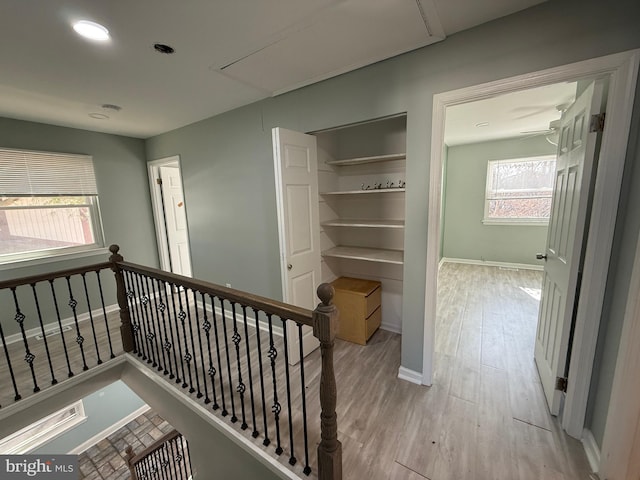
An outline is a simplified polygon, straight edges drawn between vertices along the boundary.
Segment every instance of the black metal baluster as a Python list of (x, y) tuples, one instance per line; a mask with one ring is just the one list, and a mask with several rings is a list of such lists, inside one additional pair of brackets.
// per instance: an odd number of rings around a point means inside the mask
[(191, 458), (188, 439), (187, 441), (186, 438), (184, 439), (186, 450), (186, 455), (188, 459), (189, 465), (189, 477), (191, 477), (193, 473), (193, 469), (191, 459)]
[(50, 278), (49, 282), (56, 314), (57, 319), (64, 352), (67, 365), (68, 369), (68, 377), (70, 378), (74, 376), (71, 367), (64, 332), (58, 305), (57, 298), (55, 291), (54, 284), (54, 280)]
[[(173, 321), (176, 322), (175, 326), (176, 328), (175, 332), (176, 334), (175, 339), (175, 343), (178, 347), (178, 351), (180, 360), (180, 364), (182, 373), (182, 378), (181, 380), (178, 374), (178, 368), (176, 365), (176, 383), (184, 382), (182, 386), (184, 389), (186, 386), (186, 377), (179, 334), (179, 327), (177, 321), (179, 317), (176, 310), (174, 290), (177, 288), (173, 284), (169, 284), (169, 289), (171, 293), (171, 300), (173, 312)], [(172, 323), (170, 320), (170, 330)], [(172, 336), (173, 339), (173, 333)]]
[(22, 398), (19, 393), (14, 372), (9, 353), (6, 341), (2, 327), (2, 323), (0, 321), (0, 337), (5, 355), (9, 371), (15, 394), (14, 399), (16, 402)]
[(239, 345), (242, 339), (241, 335), (238, 333), (236, 313), (236, 302), (229, 302), (231, 303), (233, 319), (233, 332), (232, 340), (235, 346), (238, 376), (238, 383), (236, 390), (240, 395), (242, 419), (241, 428), (243, 430), (247, 429), (245, 405), (244, 395), (246, 390), (246, 386), (243, 382), (240, 349)]
[(100, 357), (98, 340), (97, 339), (92, 311), (86, 281), (86, 273), (81, 273), (85, 294), (90, 322), (91, 327), (95, 345), (97, 360), (97, 364), (99, 365), (103, 363)]
[(267, 420), (266, 407), (265, 392), (264, 381), (263, 366), (261, 344), (259, 321), (259, 311), (255, 308), (253, 308), (254, 313), (255, 317), (257, 342), (257, 347), (258, 355), (261, 393), (262, 409), (264, 433), (265, 437), (262, 445), (267, 446), (270, 444), (270, 440), (268, 436)]
[[(203, 380), (205, 395), (204, 403), (207, 404), (211, 402), (211, 400), (208, 395), (207, 383), (206, 379), (207, 375), (209, 376), (213, 391), (213, 396), (215, 400), (215, 385), (214, 381), (215, 369), (213, 369), (210, 345), (209, 331), (212, 325), (207, 321), (206, 302), (204, 293), (200, 292), (202, 300), (203, 319), (202, 328), (205, 332), (206, 336), (206, 342), (208, 349), (208, 354), (209, 366), (206, 374), (203, 373)], [(202, 345), (200, 330), (198, 328), (198, 336), (200, 344), (201, 361), (203, 371), (204, 373), (205, 368), (204, 353)], [(196, 324), (199, 325), (199, 320), (197, 314), (197, 307), (196, 309)], [(197, 305), (196, 293), (194, 291), (194, 303)]]
[[(212, 321), (214, 329), (214, 333), (216, 348), (216, 354), (218, 365), (218, 372), (219, 382), (221, 393), (222, 412), (221, 410), (222, 417), (228, 414), (225, 403), (224, 387), (222, 365), (220, 353), (220, 349), (218, 333), (218, 324), (217, 317), (215, 309), (215, 303), (213, 295), (209, 295), (211, 301), (212, 311)], [(213, 410), (217, 409), (218, 406), (214, 398)]]
[(250, 347), (249, 338), (247, 319), (246, 306), (242, 305), (246, 349), (247, 363), (249, 381), (251, 409), (253, 430), (252, 435), (253, 438), (257, 438), (259, 434), (256, 423), (255, 407), (254, 396), (253, 381), (251, 363)]
[(41, 390), (37, 384), (34, 366), (33, 367), (33, 363), (36, 357), (30, 350), (24, 326), (25, 315), (21, 312), (18, 301), (16, 291), (16, 287), (12, 287), (11, 289), (13, 296), (16, 312), (14, 319), (17, 321), (20, 327), (22, 337), (25, 350), (25, 355), (24, 359), (30, 367), (34, 385), (33, 392), (35, 393)]
[(289, 460), (289, 465), (295, 465), (296, 461), (297, 461), (294, 452), (292, 417), (291, 398), (290, 375), (289, 370), (288, 347), (287, 329), (286, 322), (288, 320), (281, 318), (283, 329), (284, 346), (283, 346), (285, 358), (284, 360), (285, 368), (286, 391), (287, 395), (288, 418), (290, 449), (291, 454)]
[(131, 313), (135, 318), (136, 321), (132, 323), (132, 328), (137, 339), (138, 348), (137, 349), (138, 356), (143, 360), (147, 360), (147, 357), (145, 345), (146, 342), (143, 327), (143, 319), (139, 307), (139, 303), (136, 288), (136, 283), (134, 280), (134, 273), (129, 271), (125, 271), (126, 275), (125, 278), (125, 282), (128, 286), (127, 291), (127, 297), (129, 301), (129, 309)]
[[(164, 348), (162, 348), (163, 343), (162, 334), (160, 327), (158, 312), (157, 293), (154, 287), (154, 283), (148, 276), (144, 276), (146, 287), (150, 301), (149, 307), (152, 318), (152, 325), (154, 338), (154, 342), (158, 351), (158, 371), (163, 371), (164, 376), (168, 374), (168, 371), (166, 365), (166, 357)], [(153, 302), (153, 308), (151, 304), (151, 299)], [(163, 364), (160, 364), (161, 360)]]
[(176, 456), (175, 443), (175, 438), (168, 442), (169, 444), (170, 450), (169, 454), (171, 459), (171, 465), (173, 469), (174, 478), (176, 479), (180, 478), (178, 476), (180, 473), (178, 467)]
[(135, 467), (136, 476), (139, 480), (143, 478), (143, 474), (140, 463), (136, 463), (134, 469)]
[[(198, 368), (197, 355), (196, 349), (194, 341), (194, 326), (192, 322), (191, 313), (191, 309), (189, 305), (189, 301), (188, 292), (186, 288), (184, 290), (186, 310), (187, 312), (187, 318), (189, 326), (190, 340), (191, 338), (192, 355), (193, 365), (196, 383), (197, 398), (201, 398), (203, 395), (200, 388)], [(200, 333), (197, 317), (197, 302), (194, 306), (196, 317), (196, 324), (195, 328), (197, 331), (199, 337)], [(189, 393), (193, 393), (193, 384), (191, 389)], [(195, 294), (192, 289), (192, 291), (195, 300)]]
[(142, 459), (140, 463), (143, 476), (143, 479), (149, 479), (149, 472), (148, 457), (147, 459), (146, 457)]
[(76, 329), (76, 342), (79, 346), (83, 363), (83, 371), (89, 370), (89, 368), (86, 362), (86, 358), (83, 345), (84, 341), (84, 338), (81, 334), (80, 328), (77, 315), (77, 302), (73, 296), (73, 294), (70, 280), (70, 276), (66, 276), (66, 281), (70, 298), (68, 304), (71, 309), (73, 313), (74, 320)]
[(155, 463), (154, 467), (156, 474), (156, 478), (164, 480), (167, 480), (162, 469), (162, 463), (160, 460), (160, 452), (161, 448), (154, 451), (154, 463)]
[(187, 342), (188, 338), (186, 331), (186, 321), (187, 315), (183, 308), (182, 301), (182, 297), (181, 292), (179, 287), (177, 290), (180, 312), (178, 316), (181, 322), (182, 326), (184, 345), (185, 355), (184, 353), (183, 361), (187, 363), (187, 368), (189, 379), (189, 384), (187, 385), (185, 377), (183, 381), (182, 388), (190, 387), (189, 394), (194, 392), (191, 368), (192, 355), (189, 351)]
[(109, 328), (107, 314), (104, 299), (103, 290), (101, 282), (101, 273), (100, 269), (95, 271), (96, 274), (101, 303), (105, 328), (109, 346), (110, 356), (111, 359), (115, 358), (115, 355), (113, 349), (112, 341)]
[(189, 473), (187, 470), (187, 460), (185, 456), (184, 445), (184, 440), (181, 434), (178, 438), (179, 440), (178, 444), (180, 449), (182, 458), (181, 463), (183, 468), (184, 474), (184, 478), (185, 480), (189, 479)]
[(230, 397), (232, 411), (232, 415), (230, 419), (232, 423), (237, 422), (237, 417), (235, 411), (235, 405), (233, 391), (233, 385), (229, 352), (227, 329), (226, 320), (226, 315), (224, 305), (224, 299), (220, 298), (221, 311), (222, 317), (223, 328), (225, 348), (227, 367), (228, 378), (230, 393), (229, 397)]
[(274, 344), (273, 335), (272, 316), (271, 314), (267, 314), (269, 329), (269, 339), (270, 347), (267, 355), (270, 360), (273, 384), (273, 400), (274, 402), (271, 410), (274, 415), (276, 430), (276, 454), (280, 455), (283, 451), (281, 444), (280, 432), (279, 417), (281, 410), (281, 406), (278, 400), (277, 387), (276, 372), (275, 361), (277, 357), (277, 350)]
[(42, 335), (47, 357), (48, 362), (52, 379), (50, 384), (54, 385), (58, 383), (57, 379), (55, 377), (51, 356), (49, 349), (47, 337), (44, 327), (38, 298), (35, 286), (35, 282), (30, 284), (32, 290), (35, 304)]
[[(156, 284), (159, 301), (158, 309), (161, 313), (162, 320), (162, 324), (165, 340), (162, 346), (167, 354), (169, 369), (169, 378), (174, 379), (173, 367), (171, 361), (171, 351), (173, 351), (173, 358), (176, 368), (177, 373), (177, 363), (175, 351), (172, 344), (173, 340), (173, 333), (171, 327), (171, 322), (169, 322), (169, 329), (171, 333), (171, 337), (168, 336), (167, 331), (167, 325), (165, 312), (170, 315), (168, 311), (168, 307), (165, 296), (164, 298), (162, 292), (164, 289), (166, 297), (166, 284), (156, 278)], [(168, 373), (165, 369), (165, 375)]]
[(306, 404), (306, 388), (304, 368), (303, 334), (302, 328), (302, 324), (298, 323), (297, 322), (298, 332), (300, 363), (301, 391), (302, 405), (303, 427), (304, 442), (305, 464), (303, 471), (304, 475), (309, 475), (311, 471), (309, 464), (308, 439), (307, 417)]
[(158, 360), (157, 362), (158, 354), (157, 347), (154, 341), (155, 336), (152, 330), (150, 318), (151, 314), (150, 310), (150, 300), (144, 287), (145, 281), (141, 274), (136, 274), (136, 281), (140, 295), (139, 300), (142, 305), (141, 308), (143, 314), (145, 329), (145, 337), (147, 341), (148, 349), (151, 358), (146, 361), (151, 364), (154, 368), (158, 366)]
[(160, 450), (161, 464), (163, 471), (164, 478), (167, 480), (172, 480), (172, 478), (169, 466), (170, 462), (168, 460), (168, 455), (167, 457), (168, 449), (168, 442), (165, 442)]

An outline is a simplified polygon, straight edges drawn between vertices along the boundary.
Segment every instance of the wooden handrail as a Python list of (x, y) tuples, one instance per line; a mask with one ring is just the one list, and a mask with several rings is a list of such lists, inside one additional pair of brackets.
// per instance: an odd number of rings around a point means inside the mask
[[(311, 310), (291, 305), (275, 300), (208, 282), (195, 279), (149, 267), (144, 266), (125, 261), (117, 261), (116, 263), (119, 267), (132, 272), (152, 277), (169, 283), (198, 291), (254, 308), (279, 317), (297, 322), (308, 326), (313, 327), (312, 314)], [(113, 251), (116, 255), (120, 247), (112, 245)]]
[(106, 269), (110, 269), (112, 265), (108, 262), (104, 262), (95, 264), (47, 273), (34, 275), (11, 280), (0, 281), (0, 289), (13, 288), (24, 285), (29, 285), (44, 281), (48, 281), (89, 272), (94, 272)]
[(167, 433), (140, 452), (132, 455), (131, 457), (128, 456), (129, 452), (133, 453), (133, 449), (129, 445), (125, 451), (127, 454), (127, 462), (131, 468), (137, 463), (149, 455), (162, 447), (166, 443), (182, 435), (175, 429)]

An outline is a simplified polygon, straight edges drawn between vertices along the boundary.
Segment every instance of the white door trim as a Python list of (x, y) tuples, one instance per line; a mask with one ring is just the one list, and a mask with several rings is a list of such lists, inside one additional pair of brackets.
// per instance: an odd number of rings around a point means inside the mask
[(640, 384), (638, 380), (638, 371), (640, 371), (640, 351), (638, 347), (640, 343), (640, 238), (637, 244), (628, 297), (615, 371), (601, 452), (601, 461), (598, 472), (601, 478), (618, 479), (634, 478), (628, 470), (630, 461), (633, 457), (637, 458), (637, 453), (632, 451), (633, 444), (637, 429), (640, 424)]
[(445, 112), (447, 107), (483, 99), (510, 92), (561, 82), (609, 76), (607, 111), (607, 124), (603, 135), (600, 158), (606, 159), (608, 168), (598, 168), (590, 224), (600, 227), (589, 229), (584, 268), (584, 276), (574, 339), (568, 389), (563, 418), (563, 426), (569, 434), (578, 438), (582, 435), (583, 427), (606, 279), (606, 275), (591, 273), (608, 271), (623, 170), (628, 140), (640, 54), (640, 49), (624, 52), (434, 95), (433, 112), (428, 219), (423, 362), (423, 384), (431, 385), (432, 378), (437, 292), (437, 275), (439, 258), (440, 218), (444, 148)]
[(164, 213), (162, 209), (162, 202), (160, 190), (155, 180), (159, 177), (159, 168), (165, 166), (172, 166), (177, 165), (180, 169), (180, 159), (179, 155), (168, 157), (147, 162), (152, 205), (160, 265), (160, 268), (164, 271), (171, 272), (169, 249), (167, 238), (166, 226), (164, 222)]

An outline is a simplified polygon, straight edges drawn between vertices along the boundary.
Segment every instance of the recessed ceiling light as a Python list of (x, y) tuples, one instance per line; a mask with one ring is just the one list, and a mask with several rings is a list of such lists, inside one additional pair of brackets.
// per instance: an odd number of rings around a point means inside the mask
[(489, 126), (489, 122), (480, 122), (475, 124), (475, 127), (484, 127)]
[(107, 41), (110, 37), (107, 28), (97, 23), (85, 20), (82, 20), (74, 23), (73, 28), (78, 34), (88, 39), (98, 41)]
[(100, 120), (109, 119), (109, 116), (105, 114), (99, 113), (93, 112), (95, 113), (88, 113), (89, 117)]

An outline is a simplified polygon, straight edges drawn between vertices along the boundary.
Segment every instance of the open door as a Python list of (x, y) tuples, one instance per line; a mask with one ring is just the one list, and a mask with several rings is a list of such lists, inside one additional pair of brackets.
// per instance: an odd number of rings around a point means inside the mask
[[(319, 220), (316, 137), (280, 128), (274, 128), (272, 133), (273, 141), (275, 174), (283, 298), (285, 302), (304, 308), (314, 309), (317, 302), (316, 292), (321, 276), (319, 233)], [(300, 354), (298, 332), (296, 325), (288, 325), (287, 332), (289, 362), (294, 365), (300, 361)], [(303, 351), (305, 356), (320, 345), (310, 327), (303, 327)]]
[(545, 259), (541, 302), (535, 348), (535, 359), (543, 388), (552, 415), (559, 414), (562, 395), (562, 380), (566, 377), (573, 311), (577, 292), (582, 249), (589, 202), (589, 193), (593, 169), (598, 155), (598, 131), (591, 124), (593, 115), (600, 113), (602, 102), (602, 85), (598, 81), (589, 85), (563, 115), (561, 122), (557, 160), (555, 188), (548, 232), (546, 251), (537, 257)]
[(159, 168), (162, 194), (165, 216), (165, 221), (168, 244), (171, 263), (171, 272), (189, 277), (192, 275), (191, 268), (189, 248), (189, 244), (186, 215), (180, 170), (177, 166), (163, 166)]
[(189, 237), (179, 157), (175, 156), (163, 159), (155, 160), (148, 163), (149, 177), (151, 189), (151, 193), (161, 269), (185, 276), (192, 276), (192, 269), (190, 257)]

